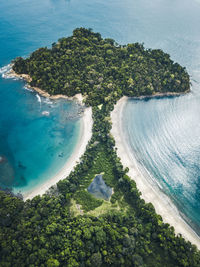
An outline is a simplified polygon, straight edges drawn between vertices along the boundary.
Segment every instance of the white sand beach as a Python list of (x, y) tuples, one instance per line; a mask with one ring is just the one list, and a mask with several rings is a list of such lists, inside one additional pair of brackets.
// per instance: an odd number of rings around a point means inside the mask
[(90, 107), (85, 109), (81, 123), (80, 136), (75, 148), (70, 158), (69, 159), (60, 171), (53, 177), (47, 181), (43, 184), (36, 188), (31, 191), (27, 192), (23, 194), (24, 200), (31, 199), (37, 195), (41, 195), (45, 193), (50, 187), (54, 185), (59, 181), (67, 177), (77, 164), (78, 163), (80, 158), (84, 153), (87, 145), (92, 136), (92, 127), (93, 123), (92, 116), (92, 108)]
[[(92, 136), (92, 127), (93, 123), (92, 116), (92, 108), (90, 107), (85, 109), (81, 122), (80, 132), (79, 135), (79, 139), (71, 156), (67, 161), (65, 165), (57, 174), (43, 184), (40, 185), (32, 190), (23, 193), (23, 200), (31, 199), (37, 195), (41, 195), (45, 193), (51, 186), (55, 185), (58, 181), (66, 178), (78, 163), (80, 158), (84, 154), (86, 147)], [(73, 96), (74, 97), (69, 97), (65, 95), (57, 94), (59, 95), (51, 95), (43, 90), (37, 87), (32, 87), (27, 83), (27, 87), (36, 91), (39, 95), (47, 98), (56, 100), (62, 98), (69, 100), (77, 101), (78, 103), (83, 104), (84, 97), (80, 93)], [(3, 75), (8, 78), (12, 78), (23, 79), (28, 83), (31, 81), (31, 77), (26, 74), (16, 74), (12, 68), (13, 64), (9, 64), (7, 67), (8, 71)]]
[(128, 176), (136, 182), (138, 188), (142, 194), (142, 197), (147, 203), (150, 202), (154, 205), (156, 212), (162, 216), (164, 222), (169, 224), (175, 228), (176, 234), (180, 233), (187, 240), (194, 244), (200, 249), (200, 238), (182, 218), (179, 213), (177, 209), (170, 199), (163, 193), (159, 189), (156, 185), (152, 186), (148, 181), (146, 177), (142, 174), (137, 165), (137, 162), (125, 139), (125, 135), (123, 134), (122, 123), (123, 108), (128, 98), (126, 97), (122, 97), (115, 106), (115, 108), (111, 115), (112, 123), (112, 128), (111, 133), (115, 139), (116, 143), (117, 151), (118, 156), (119, 156), (124, 167), (128, 167), (129, 171)]

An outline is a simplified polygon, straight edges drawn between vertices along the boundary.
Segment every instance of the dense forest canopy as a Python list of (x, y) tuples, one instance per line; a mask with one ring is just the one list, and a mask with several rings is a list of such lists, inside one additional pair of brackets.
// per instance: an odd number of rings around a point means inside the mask
[[(114, 104), (122, 95), (151, 95), (157, 92), (183, 92), (189, 90), (189, 77), (185, 69), (170, 60), (169, 56), (160, 50), (145, 50), (141, 44), (133, 44), (125, 46), (119, 46), (111, 39), (102, 39), (99, 33), (94, 33), (90, 30), (81, 28), (74, 30), (72, 37), (60, 39), (58, 43), (52, 45), (52, 49), (42, 48), (33, 53), (28, 59), (17, 58), (14, 62), (14, 70), (18, 73), (26, 73), (32, 77), (31, 86), (38, 86), (52, 94), (62, 93), (71, 96), (80, 92), (87, 96), (86, 104), (92, 105), (93, 117), (93, 134), (84, 154), (74, 169), (67, 178), (61, 181), (41, 197), (37, 196), (25, 202), (11, 194), (0, 192), (0, 266), (4, 267), (25, 266), (44, 266), (53, 267), (62, 266), (73, 267), (83, 266), (163, 267), (200, 267), (200, 253), (195, 246), (188, 242), (180, 235), (175, 235), (174, 228), (163, 222), (161, 216), (156, 213), (152, 203), (147, 203), (142, 199), (134, 181), (128, 175), (128, 168), (124, 168), (116, 152), (115, 141), (110, 132), (111, 127), (110, 112), (114, 109)], [(113, 189), (113, 193), (109, 201), (98, 199), (88, 193), (87, 189), (97, 174), (102, 174), (106, 184)]]
[(18, 58), (14, 61), (14, 65), (13, 69), (18, 73), (28, 74), (32, 77), (31, 85), (42, 89), (51, 94), (65, 94), (69, 96), (73, 96), (77, 93), (87, 94), (88, 97), (87, 102), (92, 106), (107, 102), (110, 98), (119, 99), (122, 95), (132, 96), (151, 95), (159, 92), (163, 93), (170, 92), (184, 92), (189, 90), (189, 76), (185, 69), (171, 60), (169, 55), (158, 49), (157, 50), (145, 49), (143, 45), (138, 43), (125, 45), (119, 45), (112, 39), (103, 39), (99, 33), (94, 33), (90, 30), (80, 28), (74, 30), (71, 37), (59, 39), (57, 43), (52, 44), (52, 49), (41, 48), (32, 53), (27, 59)]

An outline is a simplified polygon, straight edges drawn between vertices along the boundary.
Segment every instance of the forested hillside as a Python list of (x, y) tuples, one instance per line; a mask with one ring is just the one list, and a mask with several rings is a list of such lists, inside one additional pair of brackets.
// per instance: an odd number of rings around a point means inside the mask
[[(80, 162), (66, 179), (58, 182), (57, 186), (41, 197), (37, 196), (25, 202), (5, 192), (0, 192), (0, 266), (69, 266), (102, 266), (179, 267), (200, 267), (200, 253), (194, 245), (184, 240), (181, 235), (176, 236), (173, 228), (163, 222), (161, 216), (157, 215), (151, 203), (147, 203), (142, 199), (134, 181), (127, 176), (128, 168), (123, 167), (116, 152), (115, 141), (110, 132), (111, 127), (110, 112), (114, 109), (114, 104), (123, 95), (136, 95), (153, 94), (157, 92), (183, 92), (189, 90), (189, 77), (185, 69), (170, 60), (168, 55), (159, 50), (144, 50), (143, 46), (139, 44), (128, 45), (124, 47), (116, 45), (114, 41), (109, 39), (103, 40), (99, 34), (82, 28), (75, 30), (72, 37), (62, 39), (50, 49), (39, 49), (26, 59), (19, 58), (15, 61), (14, 70), (18, 73), (25, 73), (30, 75), (32, 79), (31, 85), (41, 87), (52, 94), (61, 92), (70, 96), (80, 92), (88, 96), (86, 101), (87, 105), (92, 105), (93, 117), (93, 135)], [(88, 193), (87, 189), (96, 174), (102, 174), (104, 180), (108, 186), (112, 187), (113, 193), (109, 201), (98, 199)]]
[(59, 39), (57, 43), (52, 44), (52, 49), (41, 48), (32, 53), (28, 59), (16, 58), (13, 69), (18, 73), (28, 74), (32, 77), (31, 85), (43, 89), (52, 95), (57, 94), (65, 94), (71, 97), (77, 93), (87, 94), (87, 104), (94, 106), (103, 103), (107, 103), (111, 97), (117, 101), (122, 95), (132, 96), (151, 95), (156, 93), (179, 92), (184, 92), (189, 90), (189, 76), (185, 69), (171, 60), (169, 55), (160, 50), (145, 49), (143, 45), (138, 43), (125, 45), (119, 45), (112, 39), (103, 39), (99, 33), (94, 33), (90, 30), (82, 28), (73, 31), (73, 36)]

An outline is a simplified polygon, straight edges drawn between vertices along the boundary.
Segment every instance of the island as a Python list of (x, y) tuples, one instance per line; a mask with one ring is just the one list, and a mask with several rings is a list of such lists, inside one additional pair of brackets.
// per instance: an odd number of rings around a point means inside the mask
[[(53, 43), (51, 48), (41, 48), (32, 53), (28, 58), (24, 59), (20, 57), (13, 61), (12, 73), (26, 79), (30, 86), (43, 95), (56, 97), (65, 96), (72, 97), (77, 94), (82, 94), (84, 104), (92, 109), (93, 124), (92, 129), (92, 136), (88, 143), (85, 151), (78, 163), (66, 178), (61, 180), (41, 196), (37, 195), (25, 201), (10, 194), (0, 190), (0, 266), (100, 266), (132, 266), (149, 267), (200, 266), (200, 253), (195, 245), (184, 239), (181, 233), (175, 233), (174, 227), (163, 221), (162, 217), (156, 213), (154, 206), (150, 203), (145, 202), (135, 182), (129, 174), (129, 168), (122, 165), (112, 127), (111, 113), (122, 97), (141, 97), (152, 96), (177, 95), (188, 92), (190, 88), (190, 80), (186, 69), (171, 60), (169, 55), (160, 50), (145, 49), (143, 45), (138, 43), (125, 45), (119, 45), (112, 39), (103, 39), (99, 33), (94, 33), (91, 29), (79, 28), (74, 30), (71, 37), (59, 39), (57, 43)], [(109, 199), (98, 198), (89, 193), (88, 189), (97, 174), (101, 174), (104, 182), (113, 191)]]

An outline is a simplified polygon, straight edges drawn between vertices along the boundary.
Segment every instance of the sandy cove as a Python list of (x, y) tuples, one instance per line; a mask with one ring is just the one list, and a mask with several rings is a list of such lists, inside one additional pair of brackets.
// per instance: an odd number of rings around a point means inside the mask
[(92, 136), (92, 127), (93, 123), (92, 116), (92, 108), (90, 107), (85, 109), (81, 123), (81, 127), (79, 135), (79, 140), (75, 147), (75, 148), (72, 154), (69, 159), (61, 170), (53, 177), (47, 181), (43, 184), (32, 190), (23, 194), (24, 200), (31, 199), (37, 195), (41, 195), (45, 193), (50, 187), (54, 185), (59, 181), (66, 178), (74, 168), (77, 164), (79, 162), (80, 158), (84, 153), (86, 149), (86, 147)]
[(156, 185), (152, 186), (140, 171), (137, 165), (137, 162), (132, 152), (129, 147), (122, 129), (122, 121), (123, 109), (129, 97), (122, 97), (117, 103), (114, 110), (111, 114), (112, 124), (112, 128), (111, 133), (115, 139), (117, 151), (118, 156), (119, 156), (124, 167), (128, 167), (129, 171), (128, 175), (135, 181), (139, 190), (142, 194), (142, 197), (147, 203), (150, 202), (154, 205), (156, 212), (162, 216), (164, 222), (169, 224), (174, 227), (176, 234), (180, 233), (187, 240), (194, 244), (200, 249), (200, 238), (182, 218), (179, 212), (175, 206), (169, 198), (163, 193), (159, 189)]
[[(66, 178), (74, 168), (77, 164), (79, 162), (80, 158), (84, 153), (86, 149), (86, 147), (90, 140), (92, 136), (92, 128), (93, 124), (92, 115), (92, 108), (90, 107), (84, 109), (84, 113), (82, 119), (80, 128), (79, 139), (72, 154), (62, 169), (53, 177), (41, 185), (23, 194), (23, 200), (31, 199), (37, 195), (41, 195), (45, 193), (50, 187), (54, 185), (59, 181)], [(64, 99), (77, 101), (78, 103), (83, 104), (84, 97), (80, 94), (76, 94), (75, 96), (71, 97), (59, 94), (60, 95), (51, 95), (43, 90), (37, 87), (32, 87), (28, 84), (27, 85), (28, 88), (32, 89), (42, 96), (51, 99), (57, 99), (64, 98)], [(14, 78), (22, 79), (29, 83), (31, 81), (31, 77), (26, 74), (16, 74), (12, 68), (11, 64), (11, 69), (6, 75), (7, 77)]]

